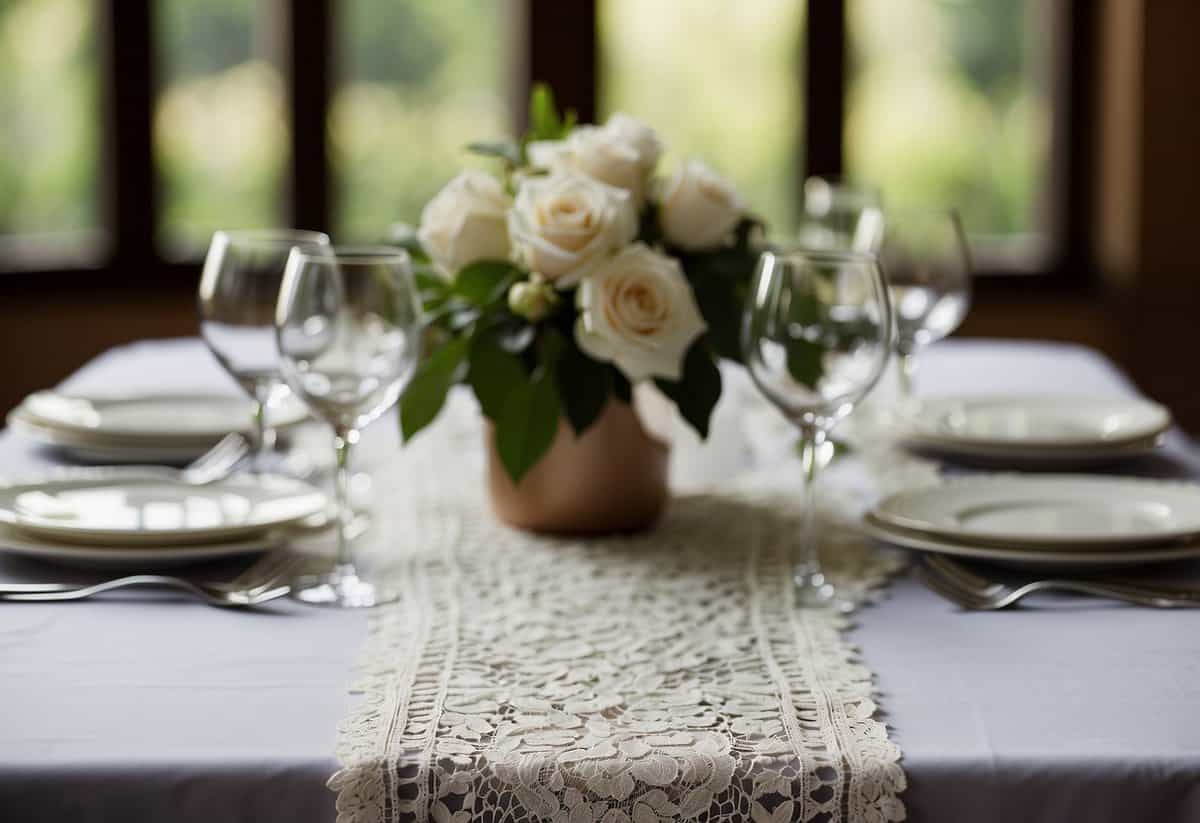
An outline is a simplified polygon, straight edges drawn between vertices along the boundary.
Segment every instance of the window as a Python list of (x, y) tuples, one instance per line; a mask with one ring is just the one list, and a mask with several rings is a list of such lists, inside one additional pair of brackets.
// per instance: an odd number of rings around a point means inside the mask
[(334, 236), (354, 242), (377, 242), (385, 238), (392, 221), (415, 222), (424, 204), (464, 163), (462, 148), (469, 142), (509, 132), (504, 90), (504, 52), (500, 21), (501, 3), (472, 0), (441, 0), (431, 3), (408, 0), (345, 0), (337, 4), (337, 81), (329, 116), (329, 141), (335, 176)]
[(887, 203), (910, 208), (928, 208), (951, 204), (958, 207), (973, 244), (984, 258), (1006, 252), (1036, 257), (1047, 217), (1043, 183), (1047, 180), (1051, 117), (1045, 34), (1048, 28), (1047, 4), (1028, 0), (854, 0), (847, 8), (851, 61), (845, 137), (846, 167), (849, 176), (879, 185)]
[(269, 13), (272, 4), (239, 0), (160, 0), (158, 4), (158, 63), (163, 81), (154, 110), (154, 145), (161, 190), (161, 243), (170, 256), (193, 257), (204, 252), (213, 232), (224, 227), (252, 228), (278, 225), (282, 218), (282, 178), (290, 140), (286, 116), (284, 80), (279, 65), (275, 21)]
[(893, 204), (960, 206), (977, 252), (1002, 252), (1005, 269), (1067, 270), (1063, 253), (1087, 247), (1087, 136), (1080, 113), (1089, 95), (1085, 62), (1091, 14), (1086, 0), (821, 0), (805, 4), (789, 0), (571, 0), (107, 0), (0, 0), (0, 245), (0, 267), (26, 270), (1, 281), (56, 288), (86, 264), (92, 269), (78, 281), (192, 288), (201, 254), (213, 229), (283, 223), (330, 230), (339, 241), (376, 242), (398, 221), (414, 221), (430, 195), (465, 162), (464, 143), (508, 132), (521, 121), (529, 83), (543, 80), (585, 118), (623, 110), (654, 123), (670, 146), (667, 164), (688, 155), (702, 156), (734, 181), (778, 235), (796, 229), (801, 181), (810, 173), (845, 175), (875, 182)]
[(803, 28), (803, 5), (792, 0), (725, 0), (696, 3), (689, 0), (660, 0), (651, 4), (632, 0), (604, 0), (599, 8), (599, 34), (601, 47), (600, 106), (602, 115), (621, 110), (652, 123), (659, 130), (672, 153), (664, 159), (667, 166), (686, 156), (699, 156), (730, 178), (774, 232), (791, 233), (796, 229), (797, 209), (796, 193), (803, 111), (799, 66)]
[(100, 121), (99, 116), (96, 23), (89, 0), (10, 0), (0, 3), (0, 203), (0, 268), (31, 260), (84, 261), (98, 252), (100, 235), (98, 168)]

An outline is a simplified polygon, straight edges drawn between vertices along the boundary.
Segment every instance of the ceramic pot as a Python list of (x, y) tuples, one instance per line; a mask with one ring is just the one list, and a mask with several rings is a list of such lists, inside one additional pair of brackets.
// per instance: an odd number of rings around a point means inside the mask
[(517, 528), (538, 532), (561, 534), (595, 534), (639, 531), (652, 527), (668, 503), (668, 445), (647, 433), (632, 406), (611, 399), (595, 423), (577, 438), (567, 421), (560, 419), (556, 437), (549, 451), (515, 486), (496, 453), (493, 427), (488, 424), (488, 482), (493, 509), (498, 519)]

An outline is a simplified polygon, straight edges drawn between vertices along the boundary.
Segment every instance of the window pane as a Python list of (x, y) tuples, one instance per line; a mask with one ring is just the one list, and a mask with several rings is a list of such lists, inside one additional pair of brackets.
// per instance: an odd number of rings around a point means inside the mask
[(214, 229), (275, 226), (282, 221), (281, 183), (290, 144), (284, 81), (276, 59), (278, 36), (273, 4), (246, 0), (161, 0), (158, 6), (159, 62), (165, 75), (154, 117), (155, 153), (162, 182), (164, 246), (171, 254), (191, 254), (204, 250)]
[(711, 0), (701, 3), (690, 0), (603, 0), (599, 6), (601, 61), (601, 109), (605, 114), (620, 110), (650, 122), (660, 133), (670, 149), (664, 168), (685, 157), (698, 156), (735, 182), (755, 212), (767, 219), (773, 232), (789, 233), (795, 229), (797, 209), (797, 167), (802, 126), (802, 88), (799, 61), (803, 22), (803, 4), (792, 0)]
[(339, 240), (376, 242), (386, 236), (391, 223), (417, 221), (423, 204), (467, 161), (461, 148), (471, 141), (505, 135), (509, 130), (504, 99), (504, 37), (500, 14), (506, 4), (485, 0), (439, 0), (435, 3), (412, 0), (344, 0), (336, 4), (341, 41), (339, 51), (339, 79), (330, 114), (330, 143), (336, 183), (335, 232)]
[(85, 255), (98, 225), (98, 59), (93, 4), (87, 0), (0, 0), (0, 238), (4, 243), (6, 256)]
[(1025, 0), (854, 0), (848, 7), (854, 70), (848, 93), (847, 168), (852, 177), (881, 186), (888, 203), (911, 207), (957, 206), (961, 211), (967, 229), (986, 250), (989, 241), (1011, 248), (1013, 240), (1032, 240), (1042, 225), (1040, 183), (1045, 179), (1050, 131), (1049, 97), (1044, 79), (1042, 42), (1047, 5)]

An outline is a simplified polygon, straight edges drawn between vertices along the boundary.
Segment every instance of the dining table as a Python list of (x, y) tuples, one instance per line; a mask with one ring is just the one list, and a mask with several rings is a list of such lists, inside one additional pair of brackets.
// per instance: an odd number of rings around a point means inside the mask
[[(339, 767), (335, 752), (337, 728), (355, 706), (354, 669), (369, 624), (367, 612), (314, 608), (282, 600), (257, 611), (216, 609), (174, 597), (141, 592), (76, 603), (0, 603), (0, 821), (175, 821), (326, 822), (335, 819), (335, 794), (325, 785)], [(931, 823), (1200, 821), (1200, 610), (1153, 610), (1086, 598), (1049, 595), (1003, 612), (965, 612), (925, 589), (911, 573), (902, 573), (856, 615), (849, 635), (875, 679), (882, 719), (900, 752), (908, 786), (901, 796), (910, 820)], [(919, 390), (921, 394), (1037, 392), (1127, 396), (1138, 390), (1108, 359), (1091, 349), (1064, 343), (957, 339), (933, 345), (922, 357)], [(199, 339), (142, 341), (105, 352), (66, 380), (60, 388), (81, 393), (195, 390), (238, 392)], [(1156, 453), (1090, 471), (1200, 481), (1200, 446), (1175, 429)], [(0, 433), (0, 481), (18, 481), (60, 465), (64, 458), (12, 432)], [(388, 415), (368, 429), (362, 454), (372, 462), (405, 459), (394, 416)], [(84, 575), (0, 553), (0, 581), (43, 580)], [(706, 450), (728, 456), (730, 443), (714, 442), (676, 460), (677, 481), (705, 470)], [(1180, 565), (1170, 573), (1185, 577), (1193, 567)]]

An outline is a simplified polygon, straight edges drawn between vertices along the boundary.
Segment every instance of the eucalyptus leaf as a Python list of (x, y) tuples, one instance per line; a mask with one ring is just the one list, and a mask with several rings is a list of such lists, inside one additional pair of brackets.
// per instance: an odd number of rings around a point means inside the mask
[(497, 328), (495, 332), (498, 344), (506, 351), (513, 354), (518, 354), (527, 350), (535, 337), (535, 327), (523, 318), (511, 317), (504, 320)]
[(504, 160), (510, 166), (517, 167), (523, 164), (522, 152), (520, 146), (511, 141), (483, 141), (469, 143), (466, 148), (468, 152), (479, 155), (499, 158)]
[(518, 383), (508, 394), (495, 428), (496, 449), (501, 461), (514, 484), (518, 484), (532, 466), (536, 464), (549, 449), (557, 433), (560, 411), (560, 401), (554, 381), (549, 373), (539, 370), (531, 381)]
[(402, 433), (405, 441), (410, 440), (436, 418), (442, 407), (449, 389), (461, 379), (463, 366), (468, 352), (469, 339), (465, 337), (452, 337), (420, 366), (400, 400), (400, 414)]
[(680, 381), (656, 380), (656, 384), (661, 391), (674, 401), (681, 414), (702, 438), (707, 438), (712, 411), (720, 397), (722, 386), (721, 376), (706, 338), (702, 337), (691, 345), (685, 357)]

